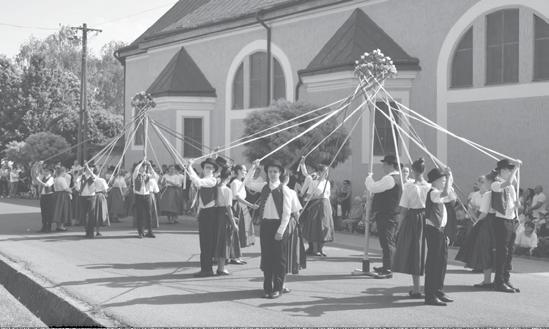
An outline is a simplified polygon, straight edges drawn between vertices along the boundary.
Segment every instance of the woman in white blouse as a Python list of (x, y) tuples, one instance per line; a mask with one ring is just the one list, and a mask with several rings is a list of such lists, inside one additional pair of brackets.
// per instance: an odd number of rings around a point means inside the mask
[(70, 187), (70, 180), (67, 180), (66, 174), (66, 169), (63, 167), (56, 167), (56, 176), (54, 182), (55, 200), (56, 198), (53, 222), (57, 224), (57, 231), (67, 231), (64, 225), (70, 222), (72, 216), (71, 209), (71, 205), (72, 191)]
[(176, 172), (175, 165), (170, 165), (166, 174), (162, 176), (160, 182), (163, 187), (160, 197), (159, 203), (159, 207), (162, 215), (166, 215), (168, 219), (168, 224), (176, 224), (178, 215), (183, 212), (183, 200), (181, 187), (183, 186), (184, 176)]
[(305, 208), (301, 216), (301, 223), (303, 230), (302, 235), (309, 243), (309, 249), (306, 253), (318, 256), (327, 256), (323, 251), (323, 243), (333, 241), (334, 237), (334, 226), (332, 214), (332, 208), (330, 203), (331, 185), (327, 179), (328, 175), (328, 167), (324, 165), (318, 165), (319, 178), (314, 179), (308, 174), (304, 159), (302, 159), (300, 166), (302, 173), (306, 178), (302, 190), (306, 200), (308, 200)]
[(108, 181), (111, 187), (108, 194), (108, 200), (109, 214), (111, 222), (119, 222), (119, 218), (126, 216), (126, 210), (124, 198), (128, 189), (125, 178), (125, 171), (120, 170), (116, 173), (114, 178), (109, 178)]

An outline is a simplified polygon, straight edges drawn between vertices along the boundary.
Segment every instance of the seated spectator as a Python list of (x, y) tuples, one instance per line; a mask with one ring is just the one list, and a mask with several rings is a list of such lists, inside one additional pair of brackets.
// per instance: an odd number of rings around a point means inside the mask
[(535, 231), (535, 224), (531, 222), (527, 222), (525, 225), (524, 231), (518, 233), (515, 240), (515, 253), (518, 255), (532, 255), (534, 250), (538, 245), (538, 239), (537, 235)]
[(342, 218), (347, 218), (349, 217), (349, 213), (351, 209), (351, 197), (352, 193), (351, 182), (348, 180), (344, 180), (343, 185), (339, 188), (337, 192), (336, 205), (341, 205), (342, 215), (341, 213)]
[(350, 232), (353, 232), (357, 230), (357, 226), (359, 222), (363, 219), (363, 217), (365, 210), (365, 204), (361, 198), (357, 196), (353, 200), (351, 208), (349, 215), (347, 219), (343, 220), (343, 225), (346, 230)]

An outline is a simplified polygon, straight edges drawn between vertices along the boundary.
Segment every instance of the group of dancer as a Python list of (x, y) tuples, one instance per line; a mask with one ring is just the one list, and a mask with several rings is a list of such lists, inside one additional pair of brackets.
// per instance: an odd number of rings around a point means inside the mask
[[(445, 204), (455, 199), (456, 195), (452, 188), (453, 178), (450, 168), (435, 168), (428, 172), (426, 181), (424, 177), (425, 165), (423, 158), (416, 161), (411, 165), (413, 181), (403, 183), (399, 176), (399, 164), (394, 156), (388, 155), (383, 160), (383, 168), (386, 174), (380, 181), (374, 181), (370, 172), (365, 183), (368, 190), (374, 193), (372, 207), (383, 252), (383, 266), (373, 269), (385, 278), (391, 278), (393, 271), (412, 275), (413, 286), (409, 294), (410, 298), (424, 299), (426, 305), (444, 306), (453, 301), (443, 290), (447, 264), (449, 239), (444, 232), (448, 216)], [(518, 226), (517, 213), (518, 206), (517, 191), (517, 172), (522, 162), (505, 159), (498, 162), (496, 168), (483, 178), (482, 197), (476, 217), (476, 224), (470, 233), (464, 246), (456, 258), (463, 261), (470, 267), (484, 271), (484, 281), (475, 287), (511, 293), (521, 291), (510, 283), (510, 274), (515, 232)], [(420, 277), (425, 274), (425, 294), (420, 292)], [(491, 281), (491, 272), (495, 272), (494, 282)]]

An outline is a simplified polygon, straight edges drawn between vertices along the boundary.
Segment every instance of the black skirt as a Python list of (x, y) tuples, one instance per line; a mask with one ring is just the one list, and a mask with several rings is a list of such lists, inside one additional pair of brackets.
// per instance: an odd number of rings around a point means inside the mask
[(334, 240), (334, 226), (332, 214), (332, 208), (329, 200), (325, 198), (311, 200), (303, 211), (299, 221), (303, 223), (302, 230), (303, 237), (309, 242), (318, 242), (322, 243), (326, 242), (330, 242)]
[(495, 241), (493, 228), (494, 214), (488, 214), (488, 216), (475, 224), (457, 254), (455, 259), (464, 262), (466, 267), (478, 270), (487, 270), (492, 268), (494, 260), (495, 245)]
[(301, 235), (301, 231), (300, 227), (297, 223), (297, 219), (295, 215), (292, 215), (289, 223), (287, 229), (288, 235), (287, 242), (288, 246), (287, 253), (286, 274), (299, 274), (299, 270), (306, 268), (306, 254), (303, 239)]
[(426, 245), (423, 230), (425, 223), (425, 209), (408, 209), (406, 216), (400, 226), (397, 236), (395, 252), (393, 258), (392, 271), (414, 275), (423, 275), (425, 268)]
[(240, 242), (240, 247), (245, 248), (254, 245), (255, 241), (255, 234), (254, 225), (252, 221), (252, 217), (248, 207), (242, 204), (237, 200), (233, 200), (233, 214), (239, 218), (238, 227), (238, 234)]

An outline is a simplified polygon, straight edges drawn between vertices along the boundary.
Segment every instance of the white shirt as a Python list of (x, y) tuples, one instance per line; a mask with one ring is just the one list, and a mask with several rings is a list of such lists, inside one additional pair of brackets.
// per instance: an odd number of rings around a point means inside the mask
[[(86, 176), (82, 176), (79, 178), (80, 182), (78, 185), (81, 187), (82, 185), (80, 184), (84, 184), (84, 186), (82, 190), (80, 195), (83, 196), (95, 196), (96, 192), (96, 186), (95, 181), (91, 184), (87, 184), (87, 181), (88, 177)], [(94, 179), (97, 180), (97, 177)]]
[(102, 177), (97, 177), (94, 182), (95, 186), (96, 192), (106, 192), (108, 189), (108, 185), (105, 179), (101, 178)]
[(179, 174), (169, 175), (170, 174), (165, 174), (163, 177), (164, 181), (165, 181), (167, 186), (172, 186), (181, 187), (183, 184), (184, 179), (183, 175)]
[(289, 191), (291, 195), (291, 213), (296, 213), (300, 211), (301, 211), (302, 207), (297, 194), (295, 190), (289, 189)]
[(480, 191), (474, 191), (476, 192), (472, 192), (470, 196), (470, 203), (473, 207), (475, 211), (476, 210), (480, 209), (481, 204), (482, 200), (482, 195)]
[(258, 193), (256, 192), (261, 192), (261, 191), (263, 187), (266, 183), (262, 176), (258, 176), (257, 178), (253, 178), (254, 173), (250, 170), (245, 178), (244, 182), (245, 186), (249, 188), (252, 191)]
[(21, 171), (20, 169), (14, 170), (12, 169), (10, 172), (10, 182), (14, 183), (15, 182), (19, 182), (19, 175)]
[(538, 202), (542, 204), (541, 207), (538, 208), (532, 211), (532, 215), (537, 219), (539, 219), (541, 214), (545, 214), (546, 212), (546, 195), (542, 192), (538, 194), (535, 194), (532, 200), (532, 206), (535, 206)]
[[(217, 179), (212, 175), (207, 177), (201, 178), (199, 177), (195, 171), (191, 168), (189, 171), (189, 177), (193, 184), (198, 188), (211, 188), (216, 186), (217, 184)], [(199, 197), (199, 209), (210, 208), (215, 206), (215, 200), (213, 200), (207, 204), (205, 205), (203, 204), (202, 199), (203, 198)]]
[(515, 245), (516, 245), (520, 247), (524, 247), (532, 249), (537, 247), (538, 243), (538, 239), (537, 235), (535, 231), (529, 236), (526, 235), (524, 230), (517, 234), (515, 241)]
[(232, 204), (233, 197), (232, 190), (226, 186), (221, 186), (219, 189), (217, 199), (217, 206), (220, 207), (224, 207), (231, 206)]
[(314, 180), (310, 175), (306, 177), (304, 184), (302, 188), (302, 194), (308, 194), (314, 198), (324, 198), (329, 199), (331, 194), (331, 186), (330, 182), (324, 179), (322, 180)]
[(413, 209), (424, 209), (425, 207), (427, 195), (432, 185), (424, 181), (425, 182), (419, 183), (406, 183), (404, 186), (403, 191), (399, 205), (404, 208)]
[[(281, 219), (281, 223), (276, 233), (283, 234), (289, 222), (292, 209), (292, 196), (290, 190), (287, 186), (283, 186), (282, 190), (283, 194), (283, 200), (282, 219), (279, 215), (271, 192), (267, 199), (264, 207), (263, 218), (268, 219)], [(272, 191), (280, 186), (280, 181), (275, 183), (269, 183), (269, 187)], [(267, 184), (265, 182), (264, 186)]]
[[(444, 203), (442, 204), (449, 202), (453, 200), (452, 196), (453, 192), (449, 192), (449, 195), (445, 197), (441, 198), (442, 191), (437, 190), (433, 189), (430, 195), (432, 203)], [(447, 213), (446, 206), (443, 205), (442, 210), (442, 217), (440, 227), (443, 228), (446, 226), (447, 222)], [(434, 224), (431, 220), (427, 218), (426, 220), (426, 224), (433, 226), (434, 226)]]
[[(152, 193), (156, 193), (152, 190), (154, 190), (154, 186), (153, 179), (157, 180), (155, 179), (159, 176), (152, 169), (152, 173), (147, 174), (144, 172), (141, 174), (144, 175), (143, 181), (141, 185), (139, 190), (136, 190), (135, 181), (135, 180), (139, 174), (140, 169), (143, 164), (144, 163), (140, 163), (135, 169), (132, 178), (134, 182), (133, 186), (135, 195), (136, 194), (143, 195), (149, 195)], [(145, 182), (147, 175), (149, 178), (148, 182)], [(158, 186), (155, 187), (158, 188)]]
[(66, 191), (70, 191), (69, 185), (66, 180), (67, 179), (63, 176), (59, 176), (54, 179), (54, 190), (55, 192)]
[(120, 176), (116, 176), (118, 177), (115, 177), (113, 182), (112, 184), (113, 188), (127, 189), (127, 185), (124, 177)]
[(499, 213), (501, 212), (496, 211), (496, 216), (501, 218), (508, 219), (514, 219), (516, 216), (515, 212), (516, 210), (516, 205), (517, 197), (516, 192), (514, 186), (510, 185), (502, 189), (501, 186), (504, 183), (496, 181), (497, 182), (492, 183), (491, 188), (493, 192), (499, 192), (508, 193), (507, 205), (504, 205), (505, 209), (505, 214)]
[(239, 179), (235, 179), (231, 182), (230, 186), (232, 193), (233, 197), (236, 201), (238, 195), (242, 200), (246, 199), (247, 195), (246, 190), (243, 185), (245, 184)]
[(490, 213), (492, 214), (496, 212), (491, 208), (491, 193), (492, 192), (488, 191), (481, 195), (481, 198), (479, 210), (482, 213)]
[(366, 188), (372, 193), (380, 193), (391, 189), (396, 185), (395, 180), (392, 175), (399, 174), (399, 172), (398, 171), (394, 171), (384, 176), (378, 181), (376, 182), (371, 175), (368, 176), (365, 181)]
[(51, 188), (53, 185), (54, 187), (54, 178), (51, 176), (50, 176), (44, 181), (43, 182), (44, 184), (42, 185), (40, 189), (41, 195), (50, 195), (54, 192), (44, 193), (44, 191), (46, 187)]

